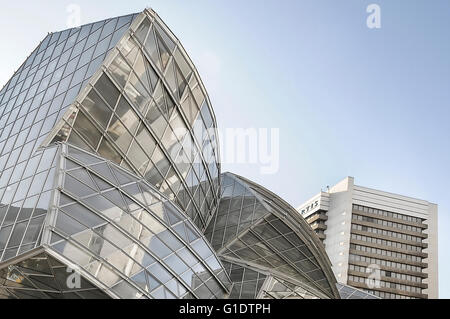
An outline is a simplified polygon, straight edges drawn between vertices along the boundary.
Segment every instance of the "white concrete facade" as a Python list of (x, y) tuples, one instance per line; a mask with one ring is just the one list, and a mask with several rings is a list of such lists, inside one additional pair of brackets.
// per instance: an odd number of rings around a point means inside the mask
[[(423, 219), (428, 228), (422, 232), (429, 236), (422, 241), (429, 245), (423, 252), (429, 255), (423, 262), (428, 264), (428, 268), (422, 270), (429, 275), (422, 282), (428, 284), (428, 288), (422, 292), (432, 299), (438, 298), (438, 209), (437, 205), (427, 201), (391, 193), (355, 185), (353, 177), (347, 177), (330, 188), (328, 192), (321, 192), (300, 206), (298, 210), (305, 218), (319, 209), (327, 210), (327, 218), (324, 244), (338, 282), (347, 284), (348, 275), (349, 257), (353, 204), (359, 205)], [(313, 207), (307, 211), (305, 207)], [(316, 201), (320, 205), (315, 205)]]

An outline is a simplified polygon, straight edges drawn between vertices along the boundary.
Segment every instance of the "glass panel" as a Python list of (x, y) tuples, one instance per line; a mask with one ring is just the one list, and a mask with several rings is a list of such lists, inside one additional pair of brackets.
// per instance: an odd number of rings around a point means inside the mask
[(147, 91), (134, 73), (132, 73), (128, 82), (125, 87), (125, 92), (130, 99), (133, 105), (143, 114), (145, 114), (148, 104), (151, 99), (150, 95)]
[(146, 171), (147, 165), (148, 165), (150, 161), (149, 157), (145, 154), (141, 147), (135, 142), (133, 142), (130, 148), (128, 157), (132, 164), (136, 167), (140, 174), (144, 175)]
[(149, 29), (150, 27), (150, 23), (148, 19), (146, 17), (138, 28), (135, 33), (136, 38), (142, 43), (144, 43), (146, 37)]
[(4, 248), (5, 248), (7, 242), (11, 231), (13, 226), (12, 224), (11, 226), (3, 227), (0, 230), (0, 250)]
[(112, 161), (115, 163), (119, 164), (121, 162), (122, 158), (120, 155), (113, 147), (104, 137), (102, 141), (100, 144), (98, 149), (98, 153), (103, 157)]
[(58, 230), (69, 236), (80, 232), (86, 229), (86, 226), (85, 226), (81, 224), (77, 221), (60, 211), (61, 212), (58, 212), (57, 218), (55, 226)]
[(111, 108), (114, 108), (115, 105), (119, 96), (119, 92), (115, 85), (113, 84), (107, 75), (103, 73), (100, 78), (96, 81), (95, 87), (100, 93), (104, 98)]
[(164, 283), (173, 278), (173, 276), (164, 269), (160, 264), (156, 263), (147, 268), (147, 269), (151, 275), (152, 275), (156, 278), (163, 283)]
[(70, 171), (68, 174), (77, 179), (81, 181), (95, 190), (96, 189), (96, 185), (93, 182), (90, 176), (86, 170), (81, 168), (79, 169)]
[[(107, 127), (109, 120), (111, 116), (112, 112), (98, 95), (93, 89), (87, 96), (82, 103), (83, 107), (88, 111), (99, 124), (105, 128)], [(114, 96), (110, 99), (114, 100)], [(107, 91), (102, 91), (105, 92)], [(115, 103), (113, 106), (114, 107)]]
[(149, 249), (158, 256), (158, 257), (163, 258), (167, 256), (171, 253), (171, 251), (160, 239), (156, 237), (152, 237), (151, 241), (150, 242)]
[(139, 49), (136, 43), (133, 39), (129, 38), (123, 45), (120, 49), (126, 60), (128, 61), (129, 65), (133, 66)]
[(154, 28), (152, 27), (150, 31), (145, 44), (145, 48), (148, 54), (154, 63), (159, 68), (161, 68), (161, 64), (157, 47), (156, 40), (154, 33)]
[(73, 194), (77, 196), (82, 197), (89, 195), (91, 195), (96, 192), (92, 189), (88, 187), (69, 175), (66, 174), (65, 177), (64, 188), (71, 192)]
[(184, 58), (178, 47), (174, 54), (174, 59), (175, 57), (176, 62), (180, 69), (185, 79), (188, 79), (190, 74), (192, 71), (190, 67)]
[(169, 51), (163, 43), (161, 39), (157, 36), (157, 38), (158, 46), (161, 58), (162, 66), (163, 71), (165, 69), (170, 58), (170, 54)]
[(114, 79), (123, 87), (125, 86), (129, 73), (130, 75), (131, 69), (122, 57), (118, 56), (114, 59), (114, 60), (109, 67), (109, 69)]
[(77, 220), (84, 225), (88, 227), (94, 227), (99, 225), (105, 222), (102, 218), (98, 216), (83, 206), (77, 203), (76, 204), (65, 206), (65, 207), (61, 209), (71, 217)]
[(132, 137), (125, 127), (119, 120), (118, 118), (114, 116), (110, 125), (108, 129), (108, 134), (115, 143), (119, 148), (121, 150), (125, 153), (127, 152), (128, 148), (130, 145), (132, 138)]
[(76, 120), (74, 124), (74, 129), (83, 137), (84, 137), (87, 142), (95, 149), (96, 149), (101, 137), (101, 133), (82, 112), (79, 112), (77, 116)]
[(143, 123), (141, 123), (141, 124), (136, 135), (137, 140), (144, 149), (144, 150), (149, 157), (151, 157), (156, 146), (156, 144), (153, 138)]
[(158, 23), (154, 23), (154, 27), (155, 26), (158, 33), (161, 37), (171, 52), (175, 49), (175, 44), (171, 38), (169, 36), (162, 28)]
[[(137, 127), (139, 123), (139, 119), (137, 115), (123, 96), (121, 98), (117, 106), (115, 113), (122, 121), (122, 122), (133, 135), (136, 131)], [(113, 121), (110, 126), (114, 126), (115, 122)]]

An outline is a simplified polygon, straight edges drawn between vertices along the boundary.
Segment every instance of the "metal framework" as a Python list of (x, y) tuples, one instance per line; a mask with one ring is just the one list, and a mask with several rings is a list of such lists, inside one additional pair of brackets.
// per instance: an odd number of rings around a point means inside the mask
[[(179, 41), (154, 11), (147, 9), (140, 13), (114, 18), (51, 34), (43, 40), (0, 92), (0, 298), (226, 298), (230, 296), (234, 298), (339, 298), (331, 268), (320, 241), (301, 217), (288, 205), (274, 194), (249, 181), (231, 174), (220, 175), (220, 159), (216, 119), (208, 95), (197, 71)], [(70, 288), (64, 283), (70, 273), (61, 274), (65, 268), (75, 269), (81, 279), (81, 287)]]
[[(266, 189), (242, 177), (230, 173), (226, 173), (221, 175), (222, 185), (222, 194), (219, 209), (205, 233), (206, 237), (211, 243), (224, 263), (229, 263), (235, 266), (227, 269), (231, 279), (235, 278), (233, 267), (239, 265), (245, 268), (266, 275), (268, 281), (272, 280), (296, 287), (293, 291), (301, 291), (298, 296), (321, 298), (339, 298), (335, 278), (331, 269), (331, 265), (325, 252), (323, 245), (307, 223), (293, 208), (280, 198)], [(233, 286), (231, 296), (245, 298), (251, 295), (258, 296), (261, 286), (255, 283), (254, 275), (251, 280), (244, 285), (238, 284)], [(238, 290), (242, 288), (246, 291), (244, 295)]]

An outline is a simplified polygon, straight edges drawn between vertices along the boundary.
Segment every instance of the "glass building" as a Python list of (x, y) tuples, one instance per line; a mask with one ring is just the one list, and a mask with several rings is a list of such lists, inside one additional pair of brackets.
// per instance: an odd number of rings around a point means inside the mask
[(366, 291), (361, 290), (351, 286), (342, 284), (337, 282), (337, 286), (341, 299), (381, 299), (381, 298), (377, 296)]
[[(288, 204), (271, 192), (243, 178), (230, 174), (220, 175), (220, 169), (216, 119), (208, 96), (197, 71), (179, 41), (154, 11), (147, 9), (140, 13), (110, 19), (47, 35), (0, 91), (0, 298), (300, 298), (340, 298), (330, 264), (320, 241), (305, 221)], [(75, 275), (77, 285), (70, 285)]]
[(242, 177), (230, 173), (226, 173), (221, 176), (222, 193), (219, 208), (205, 232), (206, 237), (212, 244), (234, 284), (231, 293), (231, 298), (286, 298), (339, 298), (336, 283), (330, 264), (322, 244), (311, 228), (295, 209), (270, 191)]

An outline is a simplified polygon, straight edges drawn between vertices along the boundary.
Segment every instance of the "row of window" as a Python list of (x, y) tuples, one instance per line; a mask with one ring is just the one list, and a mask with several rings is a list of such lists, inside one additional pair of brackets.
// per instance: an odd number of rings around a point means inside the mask
[(363, 289), (364, 291), (372, 294), (381, 298), (386, 299), (419, 299), (417, 298), (391, 293), (379, 291), (364, 289)]
[(404, 270), (417, 272), (421, 272), (422, 268), (417, 266), (409, 265), (401, 263), (390, 261), (374, 258), (363, 256), (352, 254), (349, 255), (349, 260), (352, 261), (358, 261), (365, 262), (371, 264), (377, 264), (382, 266)]
[(353, 249), (374, 254), (402, 259), (415, 262), (422, 262), (422, 258), (420, 257), (402, 253), (371, 247), (354, 244), (350, 244), (350, 248)]
[[(422, 293), (422, 288), (401, 284), (389, 282), (384, 281), (380, 280), (377, 286), (383, 288), (387, 288), (401, 290), (407, 292), (415, 293), (420, 294)], [(350, 281), (362, 283), (367, 283), (368, 278), (358, 276), (350, 275), (348, 277), (349, 282)]]
[(359, 205), (353, 204), (353, 209), (356, 210), (364, 211), (364, 212), (378, 215), (392, 218), (399, 219), (406, 221), (418, 223), (422, 223), (423, 219), (411, 216), (387, 211), (368, 207)]
[(370, 237), (362, 235), (352, 233), (351, 238), (356, 240), (368, 242), (375, 244), (392, 247), (410, 251), (418, 252), (422, 252), (422, 247), (417, 246), (413, 245), (396, 242), (391, 241), (378, 238)]
[(351, 219), (369, 222), (373, 223), (387, 227), (391, 227), (408, 231), (418, 232), (420, 233), (422, 232), (422, 228), (394, 222), (384, 220), (371, 217), (363, 216), (355, 214), (353, 214)]
[(352, 229), (362, 231), (364, 231), (368, 232), (385, 236), (387, 236), (404, 240), (419, 242), (422, 242), (422, 238), (415, 236), (400, 233), (371, 227), (356, 224), (352, 224)]
[[(385, 277), (389, 277), (400, 280), (405, 280), (418, 283), (422, 283), (422, 278), (420, 277), (404, 274), (388, 271), (384, 270), (380, 270), (380, 275)], [(349, 269), (355, 271), (359, 272), (364, 273), (372, 272), (373, 270), (372, 269), (368, 267), (349, 264)]]

